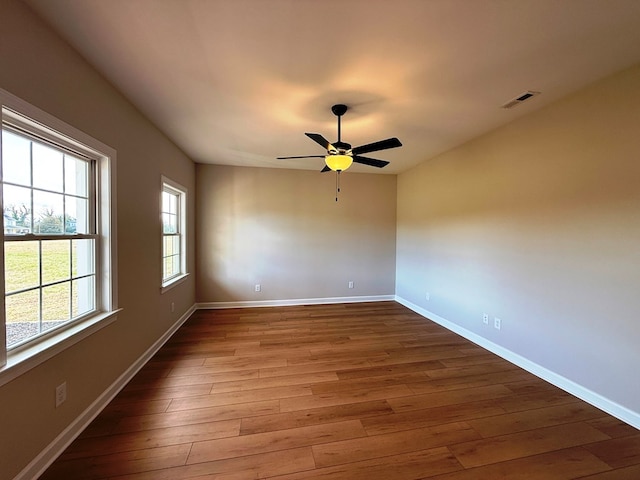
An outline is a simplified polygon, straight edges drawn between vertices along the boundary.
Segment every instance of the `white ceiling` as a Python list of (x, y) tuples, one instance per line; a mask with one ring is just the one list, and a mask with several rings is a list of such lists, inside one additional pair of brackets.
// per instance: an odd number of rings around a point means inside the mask
[[(397, 135), (404, 147), (366, 155), (392, 161), (385, 169), (356, 165), (354, 171), (396, 173), (536, 109), (606, 75), (640, 62), (640, 0), (26, 0), (28, 4), (71, 44), (190, 157), (199, 163), (314, 169), (323, 167), (323, 159), (275, 160), (276, 156), (324, 154), (322, 148), (303, 135), (305, 131), (323, 134), (329, 141), (337, 141), (336, 120), (329, 107), (338, 102), (350, 107), (342, 122), (342, 140), (357, 146)], [(527, 90), (537, 90), (543, 93), (509, 111), (499, 106)]]

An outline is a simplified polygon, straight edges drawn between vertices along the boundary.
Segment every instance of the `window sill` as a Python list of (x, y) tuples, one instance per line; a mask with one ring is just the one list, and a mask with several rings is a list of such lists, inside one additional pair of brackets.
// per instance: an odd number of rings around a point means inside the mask
[(162, 294), (176, 286), (179, 285), (185, 281), (190, 274), (188, 273), (187, 273), (172, 279), (161, 287), (161, 294)]
[(109, 312), (98, 314), (86, 320), (62, 330), (58, 333), (15, 352), (8, 352), (6, 364), (0, 367), (0, 386), (5, 384), (41, 364), (70, 347), (78, 343), (89, 336), (114, 322), (120, 309)]

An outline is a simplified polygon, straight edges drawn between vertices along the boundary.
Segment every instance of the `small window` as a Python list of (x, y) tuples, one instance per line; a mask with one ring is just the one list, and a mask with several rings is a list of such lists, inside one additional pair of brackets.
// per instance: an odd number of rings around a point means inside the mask
[(186, 267), (186, 214), (186, 189), (180, 185), (163, 177), (162, 182), (161, 207), (162, 233), (162, 288), (167, 287), (182, 279), (187, 274)]

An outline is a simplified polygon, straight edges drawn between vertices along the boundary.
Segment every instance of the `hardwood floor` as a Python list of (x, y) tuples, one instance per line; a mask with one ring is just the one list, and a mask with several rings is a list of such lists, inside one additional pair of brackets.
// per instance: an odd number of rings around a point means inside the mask
[(272, 479), (276, 480), (349, 479), (523, 480), (540, 479), (636, 480), (640, 478), (640, 432), (393, 302), (197, 311), (40, 479), (212, 480)]

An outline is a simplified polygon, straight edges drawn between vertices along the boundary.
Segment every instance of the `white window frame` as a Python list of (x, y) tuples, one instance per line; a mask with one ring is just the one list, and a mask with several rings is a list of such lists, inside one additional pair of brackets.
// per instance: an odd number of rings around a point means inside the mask
[[(161, 293), (163, 293), (184, 281), (189, 275), (187, 268), (187, 202), (188, 189), (180, 184), (164, 176), (161, 176), (160, 211), (161, 245)], [(178, 234), (180, 238), (180, 273), (169, 278), (165, 282), (164, 275), (164, 241), (165, 235), (163, 227), (163, 205), (162, 196), (165, 191), (174, 195), (178, 196)]]
[[(116, 151), (81, 131), (0, 88), (0, 105), (3, 123), (34, 133), (41, 138), (65, 149), (82, 153), (95, 161), (96, 188), (96, 231), (97, 235), (96, 256), (96, 311), (92, 314), (77, 320), (73, 320), (60, 327), (38, 336), (18, 347), (7, 351), (4, 300), (4, 230), (0, 251), (0, 386), (8, 382), (80, 341), (116, 320), (118, 311), (117, 292), (116, 203)], [(0, 208), (2, 208), (2, 182), (0, 182)]]

